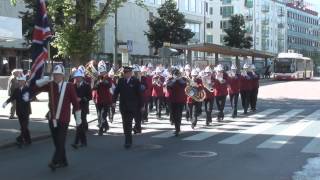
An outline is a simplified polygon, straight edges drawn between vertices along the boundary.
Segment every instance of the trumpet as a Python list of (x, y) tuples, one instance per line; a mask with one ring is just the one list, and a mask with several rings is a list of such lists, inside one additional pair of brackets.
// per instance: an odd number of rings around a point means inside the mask
[(185, 92), (187, 96), (191, 97), (192, 99), (198, 102), (202, 102), (204, 101), (206, 97), (206, 93), (205, 90), (201, 89), (203, 90), (198, 90), (197, 84), (191, 79), (190, 78), (186, 78), (187, 80), (187, 87), (185, 88)]

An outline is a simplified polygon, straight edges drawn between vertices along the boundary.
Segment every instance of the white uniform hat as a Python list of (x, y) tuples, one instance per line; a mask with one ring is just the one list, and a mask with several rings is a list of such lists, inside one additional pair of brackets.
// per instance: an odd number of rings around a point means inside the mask
[(113, 76), (114, 74), (114, 69), (112, 67), (111, 69), (108, 73), (109, 76)]
[(149, 69), (145, 66), (142, 66), (141, 68), (141, 72), (147, 72), (148, 70)]
[(22, 75), (20, 76), (18, 76), (17, 79), (19, 81), (26, 81), (26, 76)]
[(104, 65), (100, 65), (99, 67), (98, 65), (98, 70), (99, 74), (100, 74), (107, 71), (105, 66)]
[(182, 67), (178, 70), (182, 73), (184, 72), (184, 68)]
[(187, 70), (191, 70), (191, 66), (188, 64), (186, 65), (185, 65), (184, 69)]
[(147, 67), (149, 68), (153, 68), (153, 67), (152, 63), (148, 63)]
[(75, 72), (73, 76), (74, 77), (84, 77), (84, 73), (79, 69), (76, 71)]
[(98, 64), (98, 68), (100, 66), (105, 66), (106, 68), (106, 63), (102, 60), (100, 60)]
[(85, 67), (82, 65), (81, 64), (78, 68), (78, 70), (82, 72), (84, 75), (85, 71)]
[(191, 76), (197, 76), (198, 75), (198, 71), (195, 69), (194, 68), (191, 72)]
[(224, 70), (223, 65), (220, 64), (216, 66), (218, 67), (215, 68), (216, 71), (223, 71)]
[(136, 65), (136, 64), (132, 66), (132, 71), (135, 72), (141, 72), (139, 65)]
[(65, 75), (65, 70), (62, 64), (59, 64), (55, 66), (53, 72), (53, 74), (60, 74)]
[(162, 71), (160, 67), (157, 67), (155, 71), (157, 73), (161, 73)]
[(198, 73), (202, 70), (198, 67), (197, 66), (196, 70)]
[(246, 62), (243, 67), (243, 69), (248, 69), (249, 67), (249, 66)]
[(237, 70), (237, 68), (235, 64), (232, 64), (231, 69), (232, 70)]
[(204, 71), (206, 73), (212, 73), (212, 70), (210, 66), (207, 66)]
[(255, 70), (256, 68), (254, 64), (252, 64), (251, 67), (252, 70)]

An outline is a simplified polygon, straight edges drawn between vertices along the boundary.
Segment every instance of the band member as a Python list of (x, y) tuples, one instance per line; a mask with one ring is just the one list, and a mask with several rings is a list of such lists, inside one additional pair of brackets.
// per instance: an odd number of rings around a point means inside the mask
[(84, 78), (84, 74), (81, 70), (77, 70), (74, 74), (73, 78), (76, 91), (78, 98), (80, 98), (80, 103), (79, 101), (81, 112), (81, 124), (77, 127), (76, 131), (76, 135), (75, 140), (73, 145), (72, 143), (72, 147), (76, 149), (78, 148), (79, 140), (80, 142), (80, 147), (84, 147), (88, 145), (87, 144), (86, 132), (88, 129), (87, 114), (89, 114), (89, 102), (92, 98), (92, 94), (90, 85), (85, 82)]
[(257, 75), (255, 71), (256, 69), (254, 64), (252, 64), (251, 67), (251, 72), (248, 74), (251, 74), (252, 79), (251, 81), (251, 85), (252, 89), (250, 95), (250, 103), (251, 111), (256, 111), (256, 106), (258, 93), (259, 85), (259, 80), (260, 78), (258, 74)]
[(202, 80), (206, 94), (206, 97), (204, 101), (206, 114), (206, 124), (208, 127), (212, 121), (212, 113), (214, 101), (214, 92), (213, 85), (214, 87), (213, 81), (214, 81), (211, 67), (209, 66), (207, 66), (204, 71), (204, 73), (202, 77)]
[(132, 122), (137, 113), (140, 113), (143, 108), (143, 102), (142, 104), (143, 97), (141, 91), (141, 84), (137, 78), (133, 77), (132, 76), (132, 68), (128, 67), (124, 67), (123, 69), (124, 73), (124, 77), (119, 79), (113, 95), (113, 106), (115, 106), (116, 101), (119, 95), (120, 95), (120, 102), (119, 107), (122, 118), (123, 130), (124, 130), (125, 138), (125, 143), (124, 147), (129, 149), (132, 145)]
[[(108, 77), (109, 77), (111, 81), (111, 85), (112, 84), (110, 89), (110, 93), (113, 95), (114, 90), (116, 86), (116, 81), (117, 81), (115, 76), (113, 75), (115, 75), (114, 70), (112, 67), (108, 73)], [(112, 105), (110, 110), (109, 117), (109, 122), (112, 123), (114, 118), (115, 113), (115, 109)]]
[(54, 169), (68, 166), (66, 155), (65, 146), (67, 132), (70, 120), (71, 111), (70, 106), (72, 103), (73, 107), (74, 113), (77, 126), (81, 123), (81, 113), (80, 109), (79, 102), (74, 85), (70, 83), (64, 82), (65, 70), (63, 66), (60, 64), (56, 65), (53, 71), (53, 81), (47, 78), (40, 79), (36, 81), (36, 86), (39, 87), (34, 90), (37, 92), (48, 92), (49, 98), (49, 112), (47, 117), (49, 120), (49, 125), (51, 133), (55, 147), (55, 151), (51, 162), (49, 166), (53, 171)]
[(154, 102), (156, 106), (156, 114), (158, 119), (162, 118), (161, 117), (162, 106), (164, 97), (163, 85), (165, 80), (165, 78), (161, 75), (162, 71), (160, 67), (157, 67), (155, 73), (157, 73), (153, 76), (152, 83), (153, 85), (152, 96), (154, 100)]
[(244, 64), (243, 68), (243, 72), (241, 73), (240, 88), (240, 92), (242, 105), (244, 112), (244, 114), (247, 114), (248, 109), (249, 105), (250, 99), (251, 83), (250, 82), (251, 78), (248, 73), (249, 71), (249, 66), (248, 64)]
[(180, 71), (176, 69), (175, 68), (172, 72), (172, 78), (169, 79), (167, 83), (167, 87), (169, 91), (169, 99), (171, 106), (171, 112), (170, 110), (171, 119), (173, 122), (175, 126), (175, 136), (178, 136), (180, 132), (180, 129), (182, 117), (183, 108), (186, 102), (186, 98), (185, 89), (187, 84), (186, 82), (186, 78), (182, 77)]
[(216, 74), (214, 82), (214, 89), (215, 89), (214, 93), (215, 95), (217, 108), (219, 112), (218, 111), (217, 121), (220, 122), (224, 119), (224, 110), (226, 98), (227, 94), (228, 96), (227, 86), (228, 82), (228, 78), (226, 73), (224, 73), (224, 70), (223, 65), (219, 64), (216, 68)]
[(93, 101), (95, 102), (98, 114), (98, 118), (99, 130), (98, 134), (101, 136), (109, 130), (109, 125), (107, 119), (108, 113), (110, 112), (110, 108), (112, 104), (112, 96), (110, 92), (110, 88), (112, 87), (112, 83), (110, 78), (107, 76), (107, 72), (106, 67), (103, 62), (99, 62), (98, 69), (99, 74), (98, 79), (97, 79), (93, 88), (94, 92), (93, 97)]
[[(149, 89), (148, 90), (150, 95), (149, 96), (149, 111), (153, 111), (154, 103), (155, 105), (154, 100), (152, 96), (152, 93), (153, 89), (152, 80), (154, 73), (154, 69), (152, 64), (150, 63), (148, 63), (147, 65), (148, 73), (147, 71), (148, 79), (148, 85)], [(150, 77), (151, 79), (151, 80), (149, 79)]]
[[(8, 96), (12, 96), (13, 92), (19, 85), (17, 79), (17, 77), (21, 75), (22, 72), (18, 69), (13, 69), (15, 70), (12, 70), (10, 78), (9, 76), (7, 91), (8, 89)], [(13, 119), (15, 118), (14, 116), (16, 113), (16, 103), (14, 99), (12, 102), (11, 100), (11, 104), (10, 115), (9, 119)]]
[[(192, 129), (194, 129), (197, 123), (198, 117), (201, 113), (201, 110), (202, 102), (198, 102), (193, 99), (192, 97), (188, 96), (187, 99), (187, 111), (186, 118), (191, 120), (191, 125)], [(204, 90), (203, 89), (202, 79), (198, 78), (198, 73), (194, 68), (191, 73), (191, 77), (192, 77), (190, 81), (191, 84), (190, 85), (194, 87), (198, 91)]]
[(184, 71), (184, 76), (187, 78), (191, 78), (191, 67), (188, 63), (186, 66), (185, 64)]
[(30, 95), (29, 88), (26, 84), (26, 76), (21, 75), (16, 77), (17, 82), (19, 86), (15, 89), (14, 89), (10, 97), (4, 102), (3, 107), (4, 108), (9, 103), (13, 101), (16, 101), (16, 111), (18, 118), (20, 126), (20, 130), (21, 130), (20, 134), (16, 139), (16, 143), (20, 148), (22, 144), (26, 145), (30, 145), (31, 144), (31, 140), (30, 133), (28, 127), (29, 121), (29, 117), (31, 113), (30, 99)]
[(149, 72), (150, 71), (149, 68), (148, 68), (144, 66), (141, 70), (142, 72), (142, 80), (143, 78), (146, 84), (147, 88), (144, 92), (144, 110), (145, 110), (143, 114), (143, 118), (142, 118), (144, 122), (148, 122), (148, 114), (150, 110), (150, 108), (148, 108), (148, 105), (151, 106), (152, 102), (152, 89), (153, 91), (152, 84), (152, 77)]
[(240, 75), (237, 71), (237, 67), (233, 64), (231, 67), (231, 70), (228, 75), (229, 77), (229, 81), (228, 92), (230, 99), (230, 101), (232, 109), (232, 118), (238, 117), (237, 116), (237, 109), (238, 101), (240, 90)]

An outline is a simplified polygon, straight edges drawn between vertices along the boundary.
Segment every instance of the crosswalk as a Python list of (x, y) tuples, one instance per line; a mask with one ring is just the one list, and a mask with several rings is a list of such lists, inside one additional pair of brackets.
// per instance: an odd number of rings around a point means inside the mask
[[(205, 126), (205, 117), (201, 117), (196, 129), (192, 129), (190, 125), (192, 123), (183, 120), (181, 127), (181, 135), (175, 139), (188, 142), (208, 140), (213, 137), (216, 137), (212, 143), (216, 143), (222, 145), (238, 145), (243, 144), (255, 137), (257, 141), (253, 141), (257, 149), (280, 149), (287, 145), (294, 143), (297, 141), (296, 137), (302, 137), (305, 144), (301, 148), (300, 152), (305, 153), (320, 153), (320, 110), (298, 109), (284, 110), (282, 109), (270, 108), (262, 111), (247, 115), (248, 116), (240, 115), (237, 119), (232, 119), (230, 114), (227, 113), (223, 122), (213, 122), (211, 126)], [(165, 139), (174, 137), (174, 127), (169, 122), (169, 116), (164, 115), (161, 121), (157, 119), (154, 113), (149, 114), (149, 122), (143, 124), (143, 134), (150, 134), (151, 138)], [(121, 133), (123, 132), (121, 120), (121, 116), (117, 113), (114, 121), (110, 126), (109, 133)], [(94, 123), (89, 126), (92, 129), (96, 128)], [(264, 138), (259, 138), (261, 134)], [(217, 136), (222, 134), (225, 136)], [(222, 137), (224, 139), (218, 139)]]

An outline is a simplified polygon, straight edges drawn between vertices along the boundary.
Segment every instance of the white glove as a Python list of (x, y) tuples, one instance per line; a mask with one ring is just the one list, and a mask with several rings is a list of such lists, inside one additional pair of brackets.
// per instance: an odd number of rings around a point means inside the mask
[(29, 92), (27, 92), (23, 94), (22, 99), (26, 102), (28, 102), (30, 100), (29, 96)]
[(81, 123), (81, 111), (79, 110), (75, 112), (75, 116), (76, 126), (79, 126)]
[(2, 108), (5, 108), (7, 106), (7, 102), (5, 102), (2, 104)]
[(39, 87), (42, 87), (47, 84), (51, 81), (50, 77), (45, 76), (44, 78), (43, 76), (43, 78), (36, 81), (36, 85)]

